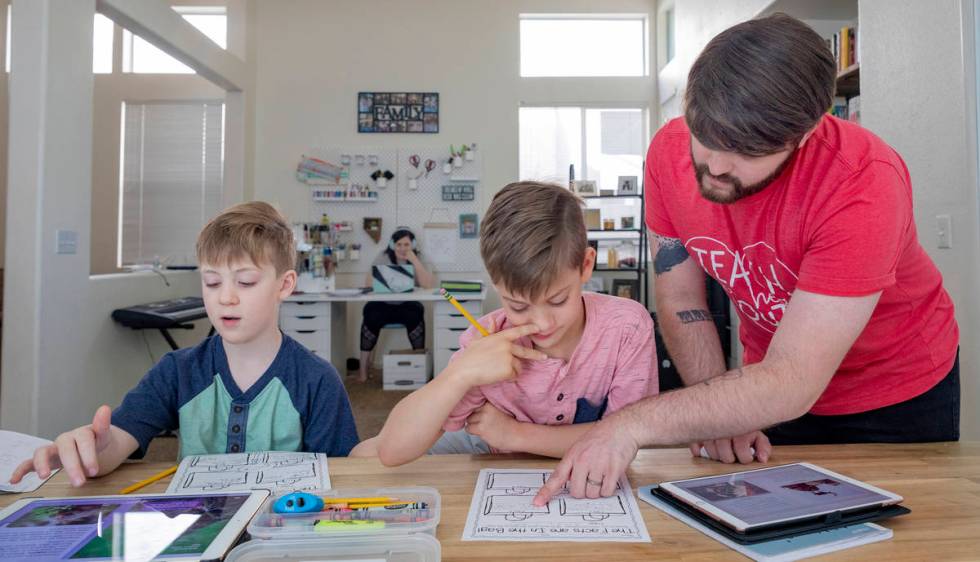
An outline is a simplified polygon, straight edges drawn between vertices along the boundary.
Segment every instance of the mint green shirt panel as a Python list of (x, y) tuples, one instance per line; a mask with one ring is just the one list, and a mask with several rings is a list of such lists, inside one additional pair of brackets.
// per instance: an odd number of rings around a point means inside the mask
[[(302, 426), (299, 412), (294, 407), (287, 389), (278, 378), (273, 378), (268, 384), (248, 405), (248, 420), (246, 424), (244, 452), (265, 451), (300, 451), (302, 442)], [(211, 384), (179, 409), (179, 416), (181, 445), (180, 456), (226, 453), (227, 448), (228, 426), (232, 402), (232, 398), (222, 382), (220, 374), (216, 374)]]
[(260, 393), (249, 403), (245, 437), (245, 451), (302, 451), (303, 431), (300, 414), (296, 409), (287, 389), (278, 377), (272, 379)]
[(220, 375), (216, 373), (211, 384), (179, 408), (180, 458), (193, 455), (226, 453), (227, 445), (227, 426), (231, 408), (232, 398), (223, 384)]

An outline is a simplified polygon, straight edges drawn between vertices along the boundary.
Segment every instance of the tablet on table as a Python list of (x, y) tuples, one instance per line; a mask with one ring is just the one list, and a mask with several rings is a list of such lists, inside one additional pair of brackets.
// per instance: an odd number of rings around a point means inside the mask
[(138, 495), (21, 499), (0, 512), (0, 561), (51, 562), (74, 560), (175, 560), (184, 561), (220, 559), (236, 542), (253, 516), (268, 496), (267, 491), (182, 495)]

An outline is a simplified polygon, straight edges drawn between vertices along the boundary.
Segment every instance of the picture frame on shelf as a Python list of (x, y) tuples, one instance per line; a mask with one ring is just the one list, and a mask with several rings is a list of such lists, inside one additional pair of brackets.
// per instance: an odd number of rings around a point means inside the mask
[(572, 190), (581, 197), (594, 197), (598, 195), (597, 183), (593, 180), (574, 180), (571, 184)]
[(638, 301), (640, 300), (639, 289), (640, 288), (638, 279), (613, 279), (610, 294), (618, 297), (627, 298)]
[(638, 176), (619, 176), (617, 183), (617, 195), (638, 195)]

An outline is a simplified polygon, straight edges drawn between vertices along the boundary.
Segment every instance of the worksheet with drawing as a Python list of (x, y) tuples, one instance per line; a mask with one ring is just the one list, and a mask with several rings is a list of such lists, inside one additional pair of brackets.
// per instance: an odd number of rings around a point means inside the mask
[(565, 488), (545, 506), (534, 506), (531, 501), (552, 472), (544, 469), (482, 469), (478, 478), (462, 540), (593, 541), (650, 542), (650, 538), (628, 480), (623, 475), (613, 496), (594, 499), (573, 499)]
[(326, 455), (317, 453), (289, 452), (254, 452), (250, 453), (203, 455), (195, 455), (184, 458), (168, 488), (166, 493), (185, 493), (266, 489), (273, 493), (303, 490), (330, 489)]

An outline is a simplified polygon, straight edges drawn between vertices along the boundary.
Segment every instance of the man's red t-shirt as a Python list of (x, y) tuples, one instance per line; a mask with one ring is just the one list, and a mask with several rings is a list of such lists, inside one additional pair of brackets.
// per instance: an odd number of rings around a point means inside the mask
[(883, 291), (874, 313), (810, 413), (821, 415), (836, 415), (862, 412), (902, 402), (928, 391), (952, 369), (959, 340), (952, 302), (942, 285), (941, 275), (918, 241), (913, 215), (911, 183), (906, 166), (898, 154), (875, 135), (855, 124), (826, 115), (780, 176), (764, 190), (728, 205), (710, 202), (700, 195), (690, 155), (690, 132), (683, 118), (674, 119), (660, 130), (651, 143), (646, 160), (646, 226), (661, 236), (681, 239), (689, 255), (728, 292), (739, 315), (745, 365), (761, 361), (795, 288), (832, 296), (861, 296)]

